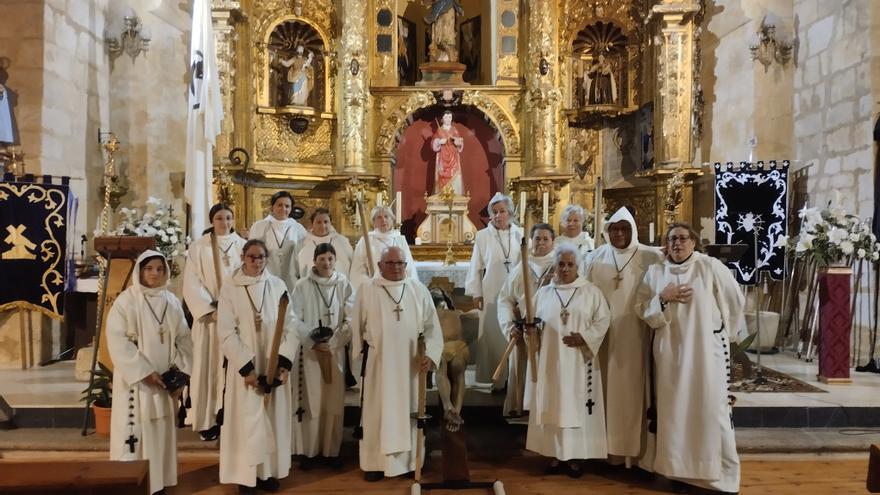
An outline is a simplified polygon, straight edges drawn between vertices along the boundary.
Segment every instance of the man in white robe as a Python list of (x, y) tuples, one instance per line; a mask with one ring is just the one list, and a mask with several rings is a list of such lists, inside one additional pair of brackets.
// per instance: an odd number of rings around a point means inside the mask
[[(528, 358), (527, 347), (524, 341), (519, 339), (515, 349), (511, 352), (508, 363), (507, 393), (503, 407), (503, 416), (520, 417), (525, 411), (533, 388), (526, 374), (526, 366)], [(530, 280), (531, 292), (533, 298), (539, 288), (549, 284), (553, 277), (554, 257), (553, 249), (555, 233), (549, 224), (540, 223), (532, 226), (530, 235), (532, 248), (528, 263), (531, 275)], [(498, 296), (498, 316), (499, 324), (507, 340), (513, 338), (512, 331), (518, 321), (526, 316), (523, 283), (523, 265), (521, 261), (508, 276)]]
[(722, 262), (695, 251), (699, 236), (686, 224), (672, 224), (666, 234), (668, 256), (664, 263), (650, 266), (637, 292), (637, 311), (655, 332), (653, 349), (656, 383), (657, 417), (656, 451), (653, 466), (654, 471), (674, 480), (709, 489), (732, 493), (739, 492), (740, 472), (728, 395), (729, 339), (736, 340), (743, 313), (744, 298), (732, 274)]
[[(550, 474), (561, 471), (565, 461), (569, 476), (578, 477), (582, 474), (582, 459), (605, 458), (607, 454), (601, 371), (596, 359), (611, 319), (607, 304), (599, 289), (578, 275), (578, 253), (574, 247), (566, 244), (556, 247), (555, 279), (551, 284), (538, 290), (536, 297), (537, 317), (542, 320), (540, 335), (541, 348), (538, 358), (538, 378), (530, 409), (526, 449), (552, 458), (547, 470)], [(538, 331), (537, 327), (527, 325), (526, 332)]]
[(505, 366), (504, 372), (497, 382), (493, 382), (492, 376), (508, 344), (499, 325), (497, 314), (497, 298), (507, 276), (520, 261), (520, 244), (524, 235), (523, 229), (512, 223), (514, 208), (511, 198), (500, 193), (496, 193), (487, 206), (491, 219), (489, 224), (477, 233), (474, 244), (465, 284), (465, 294), (472, 296), (480, 312), (480, 323), (476, 353), (476, 381), (480, 383), (493, 383), (494, 390), (501, 390), (506, 382), (508, 371)]
[[(363, 386), (362, 422), (363, 436), (359, 446), (360, 465), (367, 481), (379, 481), (385, 476), (393, 477), (413, 471), (416, 467), (417, 423), (410, 415), (417, 412), (419, 372), (435, 369), (440, 360), (443, 348), (443, 337), (432, 298), (427, 288), (418, 281), (406, 277), (404, 252), (392, 246), (384, 251), (378, 264), (379, 274), (357, 291), (352, 322), (352, 356), (360, 356), (365, 346), (369, 347)], [(425, 356), (421, 362), (417, 362), (418, 342), (419, 335), (423, 335), (425, 346)], [(424, 447), (420, 457), (424, 464)], [(354, 358), (355, 362), (362, 365), (360, 359)]]
[(113, 381), (113, 405), (111, 416), (110, 459), (126, 461), (147, 459), (149, 463), (150, 493), (163, 493), (165, 487), (177, 485), (176, 406), (182, 387), (173, 396), (164, 384), (161, 375), (173, 367), (186, 374), (191, 374), (192, 342), (180, 302), (167, 288), (167, 280), (170, 269), (163, 255), (157, 251), (147, 250), (137, 259), (131, 285), (117, 297), (110, 310), (106, 324), (108, 349), (114, 366)]
[[(244, 249), (241, 266), (227, 279), (220, 292), (218, 308), (218, 331), (223, 352), (227, 360), (224, 401), (224, 421), (221, 428), (220, 447), (220, 482), (239, 484), (239, 493), (256, 493), (254, 487), (273, 492), (279, 488), (279, 479), (288, 476), (291, 462), (291, 389), (286, 383), (297, 342), (293, 331), (293, 314), (289, 309), (285, 314), (279, 315), (279, 302), (286, 289), (284, 282), (265, 270), (267, 251), (261, 241), (249, 240)], [(277, 322), (280, 317), (284, 321), (279, 350), (277, 386), (268, 391), (259, 383), (265, 379)]]
[[(332, 467), (338, 468), (342, 466), (339, 450), (342, 443), (345, 386), (343, 374), (346, 348), (351, 339), (350, 323), (354, 299), (351, 285), (346, 277), (335, 270), (335, 249), (330, 243), (323, 243), (316, 247), (309, 274), (297, 282), (291, 302), (293, 312), (297, 318), (297, 332), (299, 339), (299, 350), (294, 361), (293, 376), (291, 381), (294, 413), (292, 433), (292, 450), (294, 455), (301, 455), (300, 468), (306, 470), (312, 467), (314, 459), (319, 455), (324, 457)], [(323, 337), (312, 333), (319, 325), (333, 331), (328, 340), (322, 341)], [(330, 382), (323, 380), (320, 359), (324, 359), (330, 370)], [(313, 337), (319, 337), (320, 342)]]
[(607, 242), (587, 255), (585, 278), (600, 289), (608, 302), (612, 314), (611, 322), (600, 359), (604, 380), (608, 450), (613, 462), (625, 461), (628, 467), (636, 459), (646, 454), (647, 436), (646, 416), (648, 391), (648, 371), (650, 335), (635, 308), (635, 293), (648, 267), (663, 260), (662, 254), (658, 249), (638, 243), (636, 222), (627, 208), (622, 207), (605, 222), (604, 227)]
[(267, 261), (267, 270), (285, 283), (288, 293), (292, 293), (295, 283), (300, 276), (298, 260), (298, 253), (302, 246), (302, 242), (307, 233), (304, 227), (289, 215), (293, 206), (293, 197), (286, 191), (279, 191), (272, 196), (270, 214), (265, 218), (254, 223), (248, 233), (248, 239), (258, 239), (263, 241), (269, 251), (269, 257)]

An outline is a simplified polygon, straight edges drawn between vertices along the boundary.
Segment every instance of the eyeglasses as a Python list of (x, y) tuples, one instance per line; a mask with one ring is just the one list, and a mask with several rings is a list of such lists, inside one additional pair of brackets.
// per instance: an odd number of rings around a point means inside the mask
[(397, 268), (406, 266), (408, 262), (402, 261), (383, 261), (385, 262), (380, 262), (382, 263), (389, 266)]
[(675, 244), (673, 243), (678, 242), (682, 243), (692, 238), (688, 234), (687, 236), (683, 235), (681, 236), (671, 236), (667, 239), (670, 244)]
[(265, 255), (246, 255), (245, 257), (252, 261), (261, 261), (266, 259), (268, 257)]

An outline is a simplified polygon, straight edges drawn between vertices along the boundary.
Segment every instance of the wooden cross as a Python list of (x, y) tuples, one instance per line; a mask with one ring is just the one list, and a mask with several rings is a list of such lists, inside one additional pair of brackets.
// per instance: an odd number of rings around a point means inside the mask
[(295, 415), (297, 416), (298, 420), (298, 422), (302, 422), (302, 418), (304, 414), (304, 410), (301, 406), (296, 410)]
[(587, 402), (585, 404), (588, 409), (588, 414), (591, 415), (593, 411), (592, 410), (594, 405), (596, 405), (592, 398), (589, 398)]
[(225, 252), (222, 256), (224, 265), (227, 267), (230, 266), (230, 256), (226, 253)]
[(262, 323), (262, 318), (260, 314), (256, 314), (254, 317), (255, 331), (260, 333), (261, 329)]
[(160, 326), (159, 333), (160, 339), (160, 343), (163, 344), (164, 344), (164, 336), (166, 332), (165, 328), (162, 326)]
[(623, 278), (621, 274), (621, 272), (617, 272), (616, 276), (612, 279), (615, 281), (615, 289), (619, 289), (620, 285), (620, 284), (623, 280)]
[(560, 315), (563, 325), (567, 324), (569, 315), (570, 315), (570, 312), (568, 312), (567, 308), (563, 308), (560, 314)]
[(134, 435), (130, 435), (128, 439), (123, 443), (125, 443), (129, 445), (130, 452), (133, 453), (135, 452), (135, 445), (138, 441), (138, 440)]
[(509, 260), (510, 259), (505, 259), (504, 263), (505, 267), (507, 273), (509, 273), (509, 267), (511, 263)]
[(404, 310), (400, 307), (399, 303), (393, 311), (396, 313), (396, 317), (397, 321), (400, 321), (400, 313)]
[(325, 315), (327, 319), (328, 325), (332, 325), (333, 317), (335, 313), (329, 308), (327, 308), (327, 313), (326, 311)]

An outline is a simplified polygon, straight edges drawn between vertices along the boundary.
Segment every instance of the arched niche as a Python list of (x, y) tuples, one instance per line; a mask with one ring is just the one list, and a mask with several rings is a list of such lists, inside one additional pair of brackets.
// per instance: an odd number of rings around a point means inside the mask
[(576, 33), (572, 41), (570, 58), (571, 78), (569, 101), (571, 109), (579, 111), (632, 109), (638, 105), (635, 94), (639, 52), (637, 39), (623, 27), (612, 20), (593, 20)]
[[(326, 35), (315, 25), (306, 19), (290, 16), (276, 21), (266, 32), (264, 42), (267, 49), (264, 84), (261, 93), (260, 106), (277, 108), (286, 107), (308, 107), (319, 113), (330, 111), (331, 102), (328, 96), (330, 92), (329, 75), (330, 66), (328, 41)], [(291, 75), (310, 71), (301, 69), (304, 59), (308, 60), (311, 53), (311, 62), (307, 62), (311, 70), (311, 87), (305, 103), (296, 104), (291, 100), (293, 82), (289, 81)], [(303, 54), (298, 53), (298, 46), (303, 46)]]

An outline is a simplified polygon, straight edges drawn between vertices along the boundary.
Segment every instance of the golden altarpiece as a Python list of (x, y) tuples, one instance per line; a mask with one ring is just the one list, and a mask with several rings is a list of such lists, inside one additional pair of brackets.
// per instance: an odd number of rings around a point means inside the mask
[[(484, 155), (490, 158), (464, 177), (463, 190), (450, 203), (479, 229), (486, 225), (485, 203), (496, 190), (512, 195), (516, 204), (524, 191), (531, 221), (542, 219), (545, 192), (550, 223), (557, 224), (562, 207), (574, 201), (593, 211), (597, 177), (602, 177), (604, 210), (611, 211), (624, 203), (634, 207), (646, 240), (648, 221), (656, 222), (659, 232), (668, 217), (693, 219), (693, 196), (700, 170), (692, 167), (695, 143), (700, 138), (700, 99), (697, 41), (702, 14), (701, 0), (447, 0), (213, 0), (213, 14), (225, 117), (215, 156), (215, 171), (221, 185), (230, 193), (242, 227), (267, 214), (269, 196), (278, 189), (290, 190), (307, 217), (317, 206), (329, 206), (336, 229), (353, 238), (360, 234), (355, 199), (362, 198), (367, 208), (399, 198), (404, 207), (402, 231), (412, 238), (431, 207), (431, 170), (435, 165), (430, 136), (441, 124), (438, 118), (449, 109), (463, 134), (462, 170)], [(441, 233), (420, 248), (421, 258), (442, 259)], [(448, 225), (453, 217), (446, 218), (446, 235), (463, 236), (461, 226)], [(444, 7), (452, 7), (431, 22), (432, 9)], [(468, 253), (462, 244), (458, 258)]]

